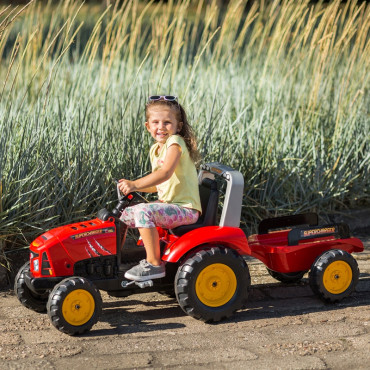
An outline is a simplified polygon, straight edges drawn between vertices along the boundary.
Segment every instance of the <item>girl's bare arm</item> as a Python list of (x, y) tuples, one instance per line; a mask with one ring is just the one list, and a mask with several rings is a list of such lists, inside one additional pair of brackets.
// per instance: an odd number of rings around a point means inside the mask
[(153, 193), (157, 192), (157, 190), (156, 186), (154, 186), (145, 188), (139, 190), (140, 192)]
[(181, 147), (177, 144), (173, 144), (167, 149), (167, 153), (164, 162), (163, 166), (158, 170), (152, 173), (137, 180), (133, 181), (128, 180), (124, 179), (119, 180), (119, 188), (123, 194), (127, 194), (134, 191), (156, 192), (156, 186), (162, 183), (170, 178), (174, 172), (177, 165), (178, 165), (181, 155)]

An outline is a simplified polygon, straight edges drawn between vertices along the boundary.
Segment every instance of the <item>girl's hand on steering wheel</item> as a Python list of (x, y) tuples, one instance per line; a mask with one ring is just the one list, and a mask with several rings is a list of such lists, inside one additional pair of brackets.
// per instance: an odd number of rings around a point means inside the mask
[(120, 179), (118, 183), (118, 186), (120, 190), (124, 195), (128, 195), (128, 194), (133, 192), (137, 190), (137, 188), (134, 181), (132, 181), (124, 179)]

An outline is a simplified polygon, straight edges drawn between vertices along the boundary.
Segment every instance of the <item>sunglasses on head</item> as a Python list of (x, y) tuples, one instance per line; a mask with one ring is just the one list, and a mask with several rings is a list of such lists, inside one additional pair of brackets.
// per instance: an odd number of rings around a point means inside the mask
[(162, 100), (172, 102), (178, 102), (178, 98), (177, 96), (167, 95), (151, 95), (153, 96), (149, 96), (148, 100), (149, 102), (153, 101), (157, 101)]

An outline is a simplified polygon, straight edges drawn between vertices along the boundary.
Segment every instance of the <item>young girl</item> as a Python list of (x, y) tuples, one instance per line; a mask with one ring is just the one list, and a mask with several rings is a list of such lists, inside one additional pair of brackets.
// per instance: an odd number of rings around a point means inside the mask
[(129, 227), (134, 227), (138, 228), (146, 250), (147, 258), (125, 273), (125, 278), (140, 281), (165, 277), (165, 267), (160, 256), (159, 236), (156, 226), (164, 228), (174, 228), (178, 226), (195, 223), (198, 219), (201, 209), (196, 168), (193, 162), (198, 158), (198, 154), (195, 137), (189, 124), (184, 109), (178, 102), (176, 96), (150, 96), (145, 109), (146, 119), (145, 126), (156, 142), (150, 149), (150, 159), (153, 173), (134, 181), (123, 179), (119, 180), (119, 187), (122, 193), (126, 195), (134, 191), (147, 192), (158, 192), (159, 201), (150, 203), (143, 203), (124, 209), (120, 219)]

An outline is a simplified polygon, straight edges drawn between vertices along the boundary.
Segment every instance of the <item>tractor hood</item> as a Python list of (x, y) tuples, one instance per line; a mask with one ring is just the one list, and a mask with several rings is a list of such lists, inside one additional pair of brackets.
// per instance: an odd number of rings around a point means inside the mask
[(116, 227), (113, 219), (106, 221), (102, 221), (98, 218), (90, 221), (75, 223), (49, 230), (34, 240), (30, 245), (31, 257), (31, 271), (34, 277), (49, 276), (69, 276), (73, 274), (73, 267), (76, 262), (87, 259), (104, 256), (116, 255)]

